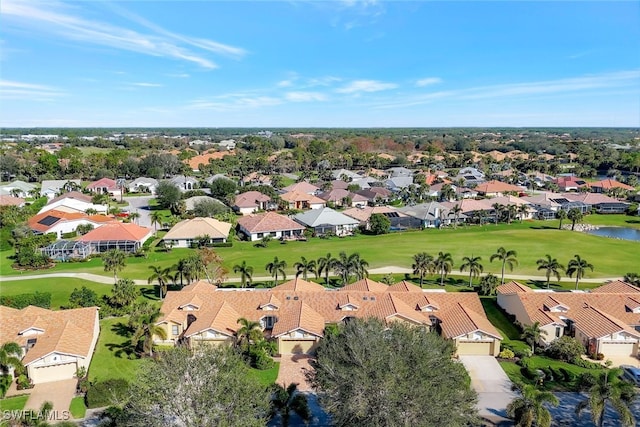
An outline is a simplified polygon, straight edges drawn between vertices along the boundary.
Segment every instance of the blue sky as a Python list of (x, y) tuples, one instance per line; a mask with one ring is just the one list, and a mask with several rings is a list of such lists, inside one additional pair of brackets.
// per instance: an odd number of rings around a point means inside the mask
[(72, 1), (2, 0), (0, 11), (0, 127), (60, 126), (147, 127), (432, 127), (465, 126), (640, 126), (640, 2), (544, 1), (533, 2), (385, 1)]

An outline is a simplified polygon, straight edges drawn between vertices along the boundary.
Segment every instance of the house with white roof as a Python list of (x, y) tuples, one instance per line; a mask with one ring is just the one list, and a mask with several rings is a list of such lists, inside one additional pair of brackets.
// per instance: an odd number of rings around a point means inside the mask
[(295, 215), (293, 219), (306, 227), (312, 228), (317, 235), (322, 235), (328, 233), (332, 233), (339, 236), (351, 234), (358, 226), (360, 221), (329, 208), (326, 207), (322, 209), (315, 209)]

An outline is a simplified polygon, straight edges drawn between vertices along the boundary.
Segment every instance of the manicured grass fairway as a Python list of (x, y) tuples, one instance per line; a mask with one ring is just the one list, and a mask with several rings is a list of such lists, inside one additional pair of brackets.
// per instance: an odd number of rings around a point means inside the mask
[(70, 407), (70, 411), (74, 419), (80, 419), (85, 417), (86, 409), (87, 409), (84, 402), (84, 397), (74, 397), (71, 402)]
[(24, 395), (20, 396), (17, 396), (0, 400), (0, 410), (5, 411), (18, 410), (22, 410), (26, 404), (28, 399), (29, 395)]
[(126, 347), (129, 338), (118, 335), (115, 331), (117, 330), (120, 323), (126, 324), (129, 318), (123, 317), (119, 318), (114, 318), (104, 319), (100, 321), (100, 335), (92, 361), (89, 370), (89, 379), (91, 382), (104, 380), (114, 378), (120, 378), (130, 381), (134, 378), (136, 369), (144, 360), (133, 357), (131, 359), (121, 350)]

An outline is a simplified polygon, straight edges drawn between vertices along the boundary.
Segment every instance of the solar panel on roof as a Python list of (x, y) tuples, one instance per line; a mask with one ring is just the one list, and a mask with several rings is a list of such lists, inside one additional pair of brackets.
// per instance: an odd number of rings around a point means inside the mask
[(386, 215), (384, 216), (391, 218), (395, 218), (399, 217), (399, 214), (396, 212), (388, 212), (383, 214)]
[(49, 215), (47, 216), (39, 221), (38, 220), (38, 224), (44, 225), (46, 226), (50, 226), (57, 222), (60, 218), (53, 216)]

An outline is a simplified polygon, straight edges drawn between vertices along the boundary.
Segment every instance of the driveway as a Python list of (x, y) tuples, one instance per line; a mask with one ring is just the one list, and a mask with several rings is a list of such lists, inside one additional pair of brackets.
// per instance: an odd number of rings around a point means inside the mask
[(494, 424), (499, 424), (510, 423), (506, 416), (506, 408), (516, 395), (511, 389), (511, 382), (497, 361), (494, 356), (460, 356), (459, 360), (462, 362), (468, 372), (471, 379), (471, 385), (478, 395), (478, 400), (477, 407), (479, 411), (479, 415)]
[(49, 382), (37, 384), (33, 388), (25, 405), (25, 409), (30, 409), (39, 410), (43, 403), (47, 401), (53, 403), (52, 415), (52, 421), (63, 421), (68, 419), (71, 400), (75, 395), (77, 380), (76, 378), (66, 380)]
[[(548, 407), (552, 415), (553, 423), (553, 427), (596, 427), (592, 421), (590, 411), (586, 408), (579, 418), (575, 414), (575, 409), (578, 403), (588, 398), (587, 394), (564, 392), (562, 393), (553, 393), (558, 397), (560, 404), (556, 407)], [(603, 427), (619, 427), (621, 424), (618, 416), (610, 404), (605, 407), (605, 414)], [(637, 397), (632, 407), (633, 412), (636, 418), (636, 425), (640, 425), (640, 397)]]
[(127, 197), (124, 199), (130, 203), (128, 208), (130, 213), (136, 212), (140, 214), (140, 218), (135, 221), (139, 226), (152, 227), (150, 216), (151, 215), (151, 211), (149, 207), (149, 201), (155, 197), (149, 195), (147, 196), (139, 196)]
[(310, 363), (312, 357), (304, 354), (291, 354), (287, 355), (282, 355), (280, 359), (280, 366), (276, 382), (285, 387), (292, 383), (298, 383), (298, 390), (302, 392), (308, 392), (312, 390), (306, 380), (305, 373), (312, 370)]

